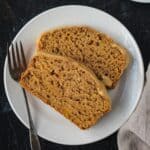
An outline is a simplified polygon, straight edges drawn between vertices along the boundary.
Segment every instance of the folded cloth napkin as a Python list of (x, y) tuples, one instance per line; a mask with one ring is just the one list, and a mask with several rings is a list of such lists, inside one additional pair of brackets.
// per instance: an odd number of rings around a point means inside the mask
[(149, 63), (148, 69), (146, 73), (146, 83), (143, 90), (143, 95), (142, 93), (140, 101), (135, 111), (131, 116), (127, 122), (122, 126), (118, 134), (118, 146), (119, 150), (150, 150), (150, 65)]

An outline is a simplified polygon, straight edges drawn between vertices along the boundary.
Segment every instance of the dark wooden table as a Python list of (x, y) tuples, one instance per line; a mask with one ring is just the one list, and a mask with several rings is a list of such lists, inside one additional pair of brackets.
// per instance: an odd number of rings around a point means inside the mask
[[(146, 70), (148, 63), (150, 59), (150, 4), (147, 5), (143, 4), (139, 4), (132, 2), (128, 0), (0, 0), (0, 150), (29, 150), (29, 144), (28, 131), (24, 125), (19, 121), (10, 107), (8, 102), (4, 91), (3, 80), (3, 69), (4, 61), (6, 53), (6, 43), (11, 41), (16, 34), (25, 23), (30, 19), (45, 10), (58, 6), (68, 4), (79, 4), (86, 5), (98, 8), (103, 10), (109, 13), (114, 16), (122, 22), (129, 30), (134, 36), (138, 43), (140, 47), (144, 62), (145, 70)], [(116, 133), (107, 138), (103, 140), (96, 143), (91, 144), (82, 146), (65, 146), (49, 142), (43, 139), (40, 139), (42, 148), (44, 150), (117, 150), (117, 133)]]

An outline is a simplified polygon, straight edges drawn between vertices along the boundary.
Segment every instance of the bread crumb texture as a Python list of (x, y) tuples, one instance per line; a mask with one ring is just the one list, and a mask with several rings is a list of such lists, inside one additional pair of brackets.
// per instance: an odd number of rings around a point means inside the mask
[(84, 27), (75, 26), (71, 26), (73, 27), (66, 27), (57, 29), (43, 33), (39, 39), (38, 42), (37, 50), (40, 51), (48, 53), (52, 53), (64, 56), (70, 57), (81, 63), (85, 64), (88, 67), (96, 74), (99, 79), (103, 81), (103, 82), (106, 86), (111, 88), (115, 86), (117, 82), (120, 78), (128, 63), (128, 55), (125, 49), (116, 43), (110, 38), (106, 35), (88, 27), (82, 26)]
[[(84, 67), (78, 63), (71, 59), (61, 56), (40, 53), (33, 57), (26, 71), (21, 76), (20, 84), (26, 89), (34, 95), (38, 97), (46, 103), (51, 106), (70, 120), (78, 126), (79, 128), (84, 129), (88, 128), (95, 124), (105, 113), (110, 111), (111, 107), (111, 103), (109, 97), (105, 88), (102, 82), (98, 81), (95, 75)], [(45, 47), (49, 50), (51, 46), (57, 43), (56, 40), (59, 36), (63, 36), (62, 40), (66, 40), (64, 38), (69, 36), (64, 36), (69, 33), (75, 35), (79, 34), (80, 38), (82, 39), (79, 31), (74, 29), (73, 32), (70, 33), (71, 29), (70, 28), (65, 31), (65, 29), (62, 29), (61, 32), (56, 30), (52, 35), (48, 37), (44, 35), (42, 39), (48, 38), (53, 39), (53, 44), (51, 45), (47, 43)], [(63, 53), (69, 55), (68, 51), (64, 48), (64, 51), (57, 51), (57, 53)], [(71, 34), (69, 37), (69, 41), (71, 41), (75, 38), (71, 39)], [(84, 32), (82, 33), (86, 34), (86, 30), (81, 28)], [(88, 34), (90, 39), (90, 36), (95, 36), (92, 34)], [(81, 55), (79, 53), (80, 58), (83, 59)], [(60, 44), (63, 48), (64, 45)], [(76, 54), (72, 55), (76, 57)]]

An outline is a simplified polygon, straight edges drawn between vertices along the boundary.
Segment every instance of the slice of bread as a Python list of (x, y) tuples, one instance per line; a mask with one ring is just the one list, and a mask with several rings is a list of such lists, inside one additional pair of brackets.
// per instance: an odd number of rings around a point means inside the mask
[(73, 27), (66, 27), (57, 29), (43, 33), (39, 39), (38, 40), (37, 47), (37, 51), (49, 53), (54, 53), (59, 55), (66, 56), (70, 57), (81, 63), (82, 63), (91, 69), (96, 74), (99, 79), (103, 81), (106, 86), (110, 88), (114, 87), (124, 71), (128, 64), (128, 55), (126, 50), (122, 47), (116, 43), (110, 38), (106, 35), (90, 28), (85, 26), (81, 27), (75, 26), (71, 26)]
[(96, 77), (93, 72), (88, 69), (84, 66), (74, 61), (73, 59), (61, 56), (39, 53), (34, 56), (28, 66), (27, 70), (24, 72), (22, 74), (20, 82), (21, 86), (30, 92), (34, 95), (38, 97), (47, 104), (51, 106), (70, 120), (78, 126), (79, 128), (84, 129), (88, 128), (95, 124), (105, 113), (110, 111), (111, 107), (111, 102), (104, 85)]

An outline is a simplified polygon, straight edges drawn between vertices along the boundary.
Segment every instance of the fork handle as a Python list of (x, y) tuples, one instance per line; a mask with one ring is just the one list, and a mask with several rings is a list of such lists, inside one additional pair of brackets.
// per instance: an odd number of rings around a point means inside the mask
[(29, 131), (30, 141), (31, 150), (41, 150), (41, 148), (38, 136), (37, 137), (37, 133), (34, 126), (31, 115), (29, 105), (27, 96), (26, 91), (22, 88), (25, 100), (27, 112), (29, 123), (29, 127), (30, 127)]
[(31, 130), (29, 130), (30, 138), (30, 140), (31, 150), (41, 150), (39, 139), (36, 133), (35, 133)]

